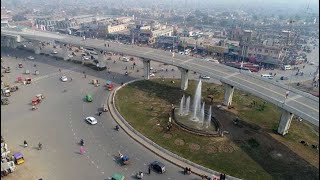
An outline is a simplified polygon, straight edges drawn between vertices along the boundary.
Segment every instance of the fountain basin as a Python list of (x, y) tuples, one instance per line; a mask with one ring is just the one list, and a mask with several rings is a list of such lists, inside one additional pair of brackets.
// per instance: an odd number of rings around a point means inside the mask
[[(202, 136), (222, 136), (223, 129), (221, 123), (213, 116), (211, 116), (211, 121), (209, 122), (194, 121), (192, 120), (193, 116), (191, 112), (187, 115), (180, 116), (179, 113), (180, 112), (179, 108), (176, 108), (174, 114), (173, 118), (173, 122), (181, 129), (186, 131), (190, 133)], [(208, 114), (208, 111), (205, 111), (205, 116), (209, 115)]]

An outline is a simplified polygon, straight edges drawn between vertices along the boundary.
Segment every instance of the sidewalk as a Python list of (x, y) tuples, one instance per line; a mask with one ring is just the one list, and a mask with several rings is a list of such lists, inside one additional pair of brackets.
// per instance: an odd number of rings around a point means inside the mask
[[(109, 111), (111, 115), (114, 119), (127, 134), (136, 141), (154, 153), (177, 166), (181, 167), (181, 171), (182, 170), (186, 167), (191, 167), (192, 173), (193, 173), (200, 176), (205, 175), (209, 177), (220, 177), (220, 173), (207, 168), (201, 166), (183, 158), (178, 156), (177, 155), (166, 150), (150, 140), (145, 137), (137, 131), (129, 124), (127, 122), (120, 114), (117, 110), (114, 103), (115, 101), (115, 96), (118, 90), (126, 85), (126, 84), (131, 83), (138, 80), (134, 80), (116, 88), (110, 95), (107, 100)], [(226, 179), (231, 180), (238, 180), (238, 178), (226, 175)]]

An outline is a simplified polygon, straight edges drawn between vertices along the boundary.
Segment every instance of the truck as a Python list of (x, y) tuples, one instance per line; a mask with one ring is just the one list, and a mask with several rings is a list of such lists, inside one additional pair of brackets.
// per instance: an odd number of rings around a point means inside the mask
[(8, 174), (14, 172), (16, 168), (14, 161), (11, 161), (7, 162), (6, 160), (3, 162), (1, 162), (1, 177), (7, 176)]

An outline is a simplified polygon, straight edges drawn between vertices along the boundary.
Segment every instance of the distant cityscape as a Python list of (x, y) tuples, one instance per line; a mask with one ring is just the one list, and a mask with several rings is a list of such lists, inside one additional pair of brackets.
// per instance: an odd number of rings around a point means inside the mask
[[(84, 36), (88, 38), (96, 38), (117, 41), (121, 43), (154, 47), (186, 55), (214, 59), (238, 68), (240, 67), (240, 62), (247, 62), (246, 66), (252, 71), (257, 71), (261, 68), (280, 68), (286, 65), (295, 65), (308, 62), (306, 54), (318, 46), (314, 38), (319, 38), (319, 14), (314, 12), (309, 4), (305, 4), (304, 13), (287, 15), (278, 11), (278, 15), (271, 12), (278, 9), (270, 9), (271, 13), (267, 14), (263, 11), (242, 9), (230, 10), (226, 8), (221, 8), (210, 10), (201, 6), (194, 1), (184, 0), (179, 5), (178, 1), (160, 4), (155, 2), (144, 8), (136, 7), (133, 3), (132, 7), (127, 7), (131, 2), (119, 4), (112, 2), (108, 4), (97, 2), (88, 6), (82, 6), (88, 2), (74, 2), (78, 5), (73, 6), (73, 2), (65, 4), (57, 4), (46, 3), (41, 7), (35, 2), (16, 2), (15, 6), (9, 3), (7, 7), (1, 6), (1, 27), (14, 27), (21, 28), (26, 27), (42, 31), (49, 31), (77, 36)], [(25, 8), (22, 12), (20, 6)], [(197, 7), (187, 8), (193, 5)]]

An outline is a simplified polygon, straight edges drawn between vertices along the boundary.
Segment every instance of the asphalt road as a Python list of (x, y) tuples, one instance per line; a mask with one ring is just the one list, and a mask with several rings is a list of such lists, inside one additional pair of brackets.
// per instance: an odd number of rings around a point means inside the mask
[[(12, 151), (21, 151), (24, 155), (27, 162), (23, 165), (19, 165), (16, 172), (10, 175), (7, 179), (36, 179), (41, 177), (45, 179), (104, 179), (117, 172), (125, 175), (129, 179), (134, 179), (133, 175), (139, 171), (147, 172), (147, 165), (154, 160), (160, 160), (166, 164), (167, 170), (165, 174), (160, 175), (153, 172), (145, 178), (158, 180), (169, 179), (200, 179), (194, 175), (186, 176), (181, 173), (181, 169), (161, 159), (134, 141), (122, 131), (117, 132), (113, 129), (115, 123), (107, 112), (100, 117), (96, 115), (98, 109), (104, 102), (109, 93), (104, 87), (94, 87), (90, 82), (94, 78), (104, 82), (114, 76), (117, 83), (126, 81), (142, 75), (142, 71), (138, 73), (132, 73), (130, 78), (120, 73), (111, 72), (109, 75), (106, 71), (97, 72), (86, 67), (65, 61), (21, 51), (2, 52), (4, 61), (2, 65), (12, 67), (12, 73), (6, 75), (3, 80), (12, 82), (28, 68), (32, 72), (36, 69), (40, 71), (40, 76), (30, 75), (34, 81), (31, 85), (22, 85), (20, 89), (12, 94), (9, 106), (1, 106), (1, 130)], [(32, 112), (30, 103), (32, 98), (41, 92), (46, 98), (39, 106), (38, 110)], [(118, 151), (130, 156), (131, 164), (123, 167), (117, 163), (116, 158)], [(98, 120), (98, 124), (93, 126), (88, 124), (83, 119), (88, 116), (95, 116)], [(124, 63), (117, 62), (111, 65), (111, 71), (123, 71)], [(80, 156), (78, 143), (82, 137), (85, 142), (85, 154)], [(91, 103), (84, 102), (83, 98), (86, 93), (91, 93), (95, 100)], [(63, 75), (73, 78), (72, 82), (62, 82), (58, 79)], [(39, 151), (35, 148), (40, 141), (43, 145), (43, 149)], [(27, 140), (29, 148), (22, 148), (23, 140)], [(32, 61), (23, 59), (30, 55), (36, 58)], [(15, 68), (21, 61), (24, 68)], [(83, 70), (88, 75), (86, 79), (82, 75)], [(7, 57), (7, 53), (20, 58)], [(64, 94), (63, 89), (68, 89)], [(142, 68), (142, 63), (138, 64)]]
[[(59, 40), (61, 43), (76, 44), (86, 47), (91, 47), (100, 50), (105, 50), (114, 52), (125, 53), (129, 55), (141, 57), (154, 60), (159, 62), (171, 64), (203, 74), (223, 81), (237, 88), (238, 89), (246, 91), (277, 105), (286, 110), (295, 114), (305, 120), (319, 127), (319, 99), (318, 99), (300, 91), (293, 89), (275, 82), (277, 80), (263, 80), (257, 76), (252, 76), (245, 73), (241, 73), (234, 69), (221, 65), (214, 65), (209, 62), (202, 61), (197, 58), (184, 56), (177, 54), (173, 57), (171, 52), (153, 49), (145, 47), (140, 47), (129, 45), (124, 45), (117, 43), (109, 43), (111, 47), (104, 47), (105, 41), (94, 39), (86, 39), (84, 42), (81, 38), (62, 35), (58, 35), (50, 33), (38, 32), (33, 32), (28, 30), (25, 32), (9, 32), (15, 34), (22, 34), (26, 37), (37, 40), (46, 41)], [(284, 96), (289, 89), (290, 93), (287, 100)]]

